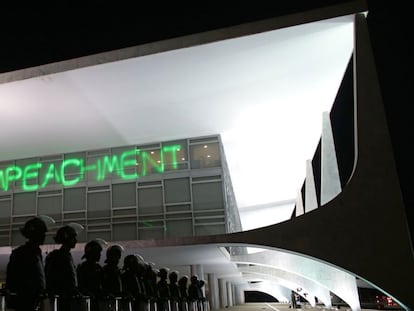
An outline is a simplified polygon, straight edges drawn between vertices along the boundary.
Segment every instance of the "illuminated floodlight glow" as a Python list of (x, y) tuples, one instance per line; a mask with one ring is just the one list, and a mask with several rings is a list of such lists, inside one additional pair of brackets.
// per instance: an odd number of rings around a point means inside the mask
[[(53, 163), (48, 164), (44, 174), (38, 174), (44, 164), (40, 162), (31, 163), (23, 167), (12, 165), (0, 170), (0, 191), (8, 191), (12, 183), (17, 182), (21, 182), (23, 191), (35, 191), (47, 187), (52, 181), (65, 187), (73, 186), (84, 180), (87, 172), (95, 172), (95, 181), (100, 182), (104, 181), (107, 177), (114, 173), (122, 180), (133, 180), (147, 175), (150, 167), (155, 168), (156, 173), (163, 173), (165, 170), (164, 154), (168, 154), (171, 158), (170, 166), (172, 170), (178, 169), (177, 156), (176, 152), (181, 148), (180, 144), (162, 147), (160, 154), (160, 160), (155, 160), (148, 152), (137, 149), (133, 149), (125, 151), (119, 155), (105, 156), (97, 159), (94, 163), (86, 165), (84, 159), (78, 158), (71, 158), (63, 160), (58, 166)], [(75, 174), (68, 174), (68, 170), (76, 170)], [(143, 164), (141, 168), (137, 165), (139, 161)]]
[[(0, 122), (5, 129), (13, 129), (13, 140), (8, 130), (0, 133), (2, 144), (1, 160), (19, 159), (43, 155), (69, 153), (75, 150), (101, 149), (125, 145), (143, 145), (164, 141), (175, 141), (186, 138), (220, 135), (243, 227), (252, 228), (270, 219), (257, 212), (262, 221), (252, 222), (253, 217), (245, 217), (244, 208), (294, 199), (305, 177), (306, 160), (312, 158), (320, 137), (323, 111), (329, 111), (334, 100), (353, 49), (353, 15), (341, 17), (263, 32), (181, 48), (105, 63), (101, 63), (102, 57), (91, 57), (91, 61), (98, 64), (51, 74), (0, 85)], [(0, 191), (8, 188), (20, 174), (29, 176), (25, 186), (43, 188), (55, 180), (55, 173), (60, 167), (43, 167), (38, 185), (33, 182), (37, 169), (33, 166), (21, 171), (13, 168), (0, 172)], [(151, 171), (157, 173), (163, 170), (160, 152), (155, 151)], [(142, 175), (152, 163), (136, 162), (136, 173)], [(290, 215), (288, 206), (281, 212), (281, 206), (274, 208), (273, 215)], [(100, 167), (100, 180), (109, 173), (110, 167), (108, 162), (105, 171)], [(62, 179), (64, 183), (77, 182), (72, 175)], [(76, 168), (76, 162), (67, 163), (67, 169)], [(135, 170), (131, 168), (124, 172), (127, 176)], [(93, 167), (89, 167), (88, 178), (92, 174)], [(41, 124), (35, 124), (34, 120), (42, 120)], [(49, 118), (44, 118), (44, 112), (48, 113)], [(123, 53), (110, 54), (117, 57)], [(16, 127), (16, 117), (20, 123)], [(33, 137), (43, 137), (34, 141)], [(61, 108), (65, 111), (64, 119)]]

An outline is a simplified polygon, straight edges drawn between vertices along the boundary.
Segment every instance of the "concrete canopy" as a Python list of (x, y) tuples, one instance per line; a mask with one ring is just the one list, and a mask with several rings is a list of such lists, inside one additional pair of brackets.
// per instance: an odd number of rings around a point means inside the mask
[[(272, 203), (293, 198), (303, 179), (305, 160), (311, 157), (320, 134), (322, 111), (328, 110), (335, 95), (352, 50), (352, 23), (348, 16), (289, 28), (263, 32), (240, 37), (188, 46), (193, 37), (181, 39), (182, 49), (171, 48), (161, 49), (155, 53), (145, 51), (173, 44), (165, 41), (157, 47), (152, 46), (138, 47), (137, 52), (145, 54), (138, 57), (122, 57), (129, 51), (119, 51), (64, 63), (36, 68), (32, 72), (46, 70), (47, 74), (26, 76), (30, 70), (1, 77), (13, 80), (0, 85), (0, 95), (5, 111), (1, 120), (5, 127), (11, 129), (0, 138), (6, 145), (0, 159), (5, 160), (73, 151), (102, 148), (221, 133), (240, 208)], [(289, 159), (267, 160), (275, 167), (266, 166), (265, 175), (276, 176), (283, 170), (288, 171), (295, 187), (287, 188), (286, 178), (279, 184), (275, 180), (269, 189), (268, 183), (262, 175), (251, 174), (249, 167), (253, 156), (244, 157), (247, 140), (249, 150), (273, 156), (287, 150)], [(292, 132), (300, 124), (309, 132), (314, 125), (306, 124), (309, 119), (316, 123), (315, 137), (302, 139), (303, 129), (293, 137), (277, 138), (276, 150), (265, 144), (275, 139), (275, 133)], [(327, 48), (315, 42), (334, 42), (340, 32), (349, 38)], [(279, 115), (273, 108), (280, 103), (293, 107), (294, 119), (283, 108)], [(334, 49), (342, 53), (338, 67), (332, 66)], [(254, 193), (254, 200), (244, 195), (249, 192)], [(94, 65), (82, 66), (93, 58)], [(317, 103), (323, 103), (321, 110), (315, 109)], [(323, 87), (319, 98), (317, 87)], [(296, 112), (303, 111), (303, 120)], [(308, 145), (309, 149), (294, 149)], [(277, 162), (283, 163), (283, 167), (276, 167)], [(112, 62), (111, 57), (121, 58)], [(77, 63), (77, 68), (68, 68)], [(26, 79), (15, 78), (20, 75)], [(282, 128), (274, 127), (280, 123)]]

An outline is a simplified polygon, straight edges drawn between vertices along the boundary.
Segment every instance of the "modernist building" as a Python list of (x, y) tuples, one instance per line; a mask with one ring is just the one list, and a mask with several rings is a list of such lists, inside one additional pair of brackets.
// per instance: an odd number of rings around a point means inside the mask
[[(223, 150), (219, 136), (210, 136), (136, 146), (127, 146), (112, 148), (8, 161), (0, 163), (1, 189), (1, 246), (19, 245), (24, 241), (19, 230), (25, 221), (36, 215), (47, 215), (53, 218), (59, 226), (73, 222), (79, 223), (85, 227), (79, 240), (83, 242), (98, 238), (111, 241), (161, 239), (228, 233), (242, 230)], [(54, 244), (51, 237), (45, 242)]]
[[(287, 290), (295, 290), (314, 305), (314, 296), (328, 307), (332, 305), (331, 294), (337, 295), (354, 310), (362, 309), (357, 291), (361, 283), (377, 289), (391, 297), (407, 310), (414, 309), (411, 278), (414, 274), (413, 241), (413, 224), (412, 167), (408, 143), (413, 139), (408, 124), (413, 124), (407, 106), (411, 85), (407, 74), (410, 63), (403, 33), (387, 15), (362, 1), (333, 1), (312, 7), (308, 4), (303, 10), (288, 9), (271, 19), (194, 34), (182, 33), (137, 43), (135, 47), (28, 68), (24, 67), (1, 75), (0, 80), (7, 90), (19, 89), (17, 82), (35, 82), (23, 92), (0, 93), (2, 100), (24, 101), (24, 96), (34, 94), (32, 87), (42, 90), (55, 81), (82, 91), (83, 106), (66, 98), (60, 100), (92, 117), (97, 111), (109, 119), (117, 110), (93, 110), (99, 101), (92, 101), (88, 86), (104, 90), (109, 86), (99, 77), (100, 64), (124, 64), (124, 70), (129, 69), (123, 61), (220, 41), (242, 37), (343, 16), (353, 19), (354, 41), (351, 58), (347, 65), (331, 111), (324, 114), (321, 138), (314, 155), (307, 163), (306, 178), (297, 182), (302, 187), (290, 219), (270, 226), (240, 232), (229, 176), (220, 143), (222, 139), (217, 131), (202, 135), (195, 134), (157, 140), (146, 138), (146, 143), (111, 144), (128, 139), (121, 135), (134, 122), (141, 122), (149, 127), (157, 120), (162, 126), (168, 118), (155, 115), (147, 119), (138, 119), (139, 113), (123, 112), (130, 122), (87, 123), (95, 130), (90, 133), (80, 130), (75, 121), (68, 129), (48, 127), (46, 133), (54, 132), (46, 144), (36, 136), (15, 145), (7, 144), (16, 132), (1, 136), (7, 146), (2, 151), (0, 175), (0, 208), (2, 255), (8, 255), (11, 246), (21, 242), (16, 230), (28, 216), (45, 213), (62, 222), (81, 222), (85, 227), (83, 241), (98, 237), (111, 241), (123, 241), (127, 249), (163, 255), (174, 265), (185, 265), (203, 272), (196, 258), (173, 262), (173, 253), (188, 249), (202, 251), (203, 247), (238, 247), (253, 246), (267, 248), (259, 254), (225, 253), (246, 280), (269, 280), (285, 289), (273, 293), (283, 300)], [(204, 270), (213, 309), (242, 302), (241, 292), (246, 287), (218, 270), (208, 270), (205, 263)], [(99, 141), (106, 148), (71, 149), (70, 140), (61, 145), (63, 132), (72, 134), (80, 145), (88, 135), (99, 132), (106, 138)], [(33, 111), (28, 107), (22, 115), (7, 111), (2, 124), (17, 120), (31, 121)], [(73, 70), (88, 67), (95, 71), (94, 80), (74, 79)], [(199, 89), (207, 106), (209, 98), (204, 91), (210, 87), (211, 81), (205, 81)], [(164, 99), (181, 107), (182, 102), (174, 100), (175, 90), (167, 89), (170, 93)], [(196, 129), (208, 130), (210, 125), (197, 119)], [(197, 73), (190, 70), (186, 82), (195, 79)], [(122, 84), (133, 93), (136, 89), (126, 81)], [(142, 107), (157, 106), (147, 98)], [(69, 119), (74, 116), (69, 109), (62, 114)], [(162, 127), (159, 132), (168, 137), (169, 129)], [(174, 110), (168, 107), (163, 112), (166, 117)], [(124, 102), (123, 94), (115, 94), (120, 103)], [(203, 109), (203, 116), (211, 117), (210, 111)], [(65, 73), (62, 80), (58, 77), (55, 73)], [(32, 125), (29, 131), (40, 128)], [(55, 98), (49, 93), (44, 98)], [(54, 120), (45, 118), (52, 125)], [(220, 113), (212, 115), (220, 119)]]

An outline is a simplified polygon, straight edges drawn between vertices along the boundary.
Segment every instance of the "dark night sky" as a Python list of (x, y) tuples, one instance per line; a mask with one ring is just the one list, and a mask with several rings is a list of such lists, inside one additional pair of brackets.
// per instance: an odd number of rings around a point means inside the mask
[(82, 6), (66, 5), (59, 1), (59, 5), (43, 7), (35, 6), (31, 8), (22, 5), (11, 8), (1, 8), (0, 25), (0, 72), (5, 72), (112, 50), (160, 40), (243, 23), (268, 18), (339, 3), (349, 2), (349, 0), (293, 0), (268, 2), (265, 6), (258, 3), (237, 4), (237, 7), (226, 7), (216, 4), (200, 4), (196, 7), (185, 5), (170, 7), (162, 5), (146, 7), (135, 7), (134, 1), (116, 2), (96, 1), (87, 1)]

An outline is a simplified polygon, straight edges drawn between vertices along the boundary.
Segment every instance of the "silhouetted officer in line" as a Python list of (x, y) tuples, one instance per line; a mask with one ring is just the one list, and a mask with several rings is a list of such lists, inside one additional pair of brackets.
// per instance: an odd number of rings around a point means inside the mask
[(106, 254), (105, 264), (103, 267), (103, 275), (102, 288), (104, 295), (111, 297), (121, 296), (122, 291), (121, 270), (119, 266), (119, 263), (122, 256), (123, 250), (123, 246), (115, 244), (111, 246), (107, 249)]
[(132, 300), (133, 311), (142, 311), (144, 307), (143, 302), (143, 297), (145, 297), (145, 291), (141, 282), (140, 283), (139, 275), (141, 267), (140, 266), (140, 261), (136, 255), (130, 254), (125, 257), (124, 260), (123, 272), (121, 276), (122, 280), (122, 284), (124, 291), (125, 295)]
[(32, 311), (40, 309), (40, 297), (45, 294), (46, 286), (43, 262), (41, 250), (39, 246), (43, 244), (45, 239), (45, 235), (48, 230), (45, 221), (38, 216), (27, 221), (24, 226), (20, 230), (23, 236), (29, 240), (25, 244), (14, 249), (10, 255), (7, 267), (6, 288), (7, 292), (14, 295), (8, 295), (7, 303), (9, 308), (13, 308), (17, 311)]
[(171, 311), (178, 311), (179, 307), (178, 307), (180, 300), (180, 291), (177, 283), (178, 281), (178, 272), (176, 271), (171, 271), (168, 276), (169, 280), (168, 287), (169, 285), (170, 297)]
[(95, 311), (99, 310), (98, 299), (102, 298), (102, 294), (103, 270), (102, 266), (99, 264), (101, 253), (103, 249), (100, 242), (96, 240), (93, 240), (85, 244), (84, 254), (81, 259), (86, 259), (78, 265), (77, 270), (78, 286), (81, 293), (86, 296), (89, 296), (91, 300), (91, 311)]
[(203, 304), (205, 300), (202, 289), (205, 283), (203, 280), (199, 280), (197, 275), (192, 275), (190, 279), (190, 284), (188, 288), (188, 293), (190, 302), (195, 303), (196, 307), (197, 307), (198, 311), (201, 311), (203, 308)]
[(180, 293), (179, 311), (187, 311), (188, 309), (188, 304), (189, 300), (188, 293), (188, 276), (184, 275), (178, 281), (178, 285)]
[(138, 255), (136, 255), (138, 259), (138, 266), (137, 277), (139, 284), (140, 282), (141, 291), (138, 297), (139, 303), (139, 310), (143, 311), (147, 311), (149, 309), (149, 305), (150, 297), (148, 291), (148, 285), (145, 279), (146, 277), (146, 273), (147, 265), (142, 256)]
[(45, 270), (47, 290), (51, 300), (57, 295), (58, 297), (58, 310), (63, 311), (70, 310), (72, 298), (80, 296), (80, 293), (78, 289), (76, 270), (72, 255), (70, 251), (74, 248), (77, 242), (77, 233), (75, 229), (69, 225), (65, 225), (57, 230), (54, 240), (57, 244), (61, 244), (60, 248), (54, 250), (46, 256), (45, 263)]
[(168, 268), (161, 268), (158, 274), (159, 280), (157, 283), (157, 287), (159, 295), (158, 302), (158, 311), (170, 311), (170, 307), (169, 302), (170, 294), (169, 287), (167, 282), (168, 276)]
[(156, 305), (158, 300), (159, 295), (157, 287), (157, 276), (159, 271), (153, 267), (154, 265), (153, 263), (149, 262), (148, 261), (145, 265), (144, 277), (143, 278), (149, 303), (149, 309), (150, 311), (154, 311), (158, 310)]

